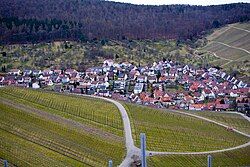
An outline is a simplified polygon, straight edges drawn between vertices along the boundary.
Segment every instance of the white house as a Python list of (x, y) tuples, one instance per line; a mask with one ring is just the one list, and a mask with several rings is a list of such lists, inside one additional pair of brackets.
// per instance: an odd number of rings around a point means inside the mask
[(8, 74), (13, 75), (20, 75), (21, 71), (18, 69), (11, 69)]
[(39, 84), (35, 82), (35, 83), (32, 84), (32, 88), (35, 89), (39, 89), (40, 88)]

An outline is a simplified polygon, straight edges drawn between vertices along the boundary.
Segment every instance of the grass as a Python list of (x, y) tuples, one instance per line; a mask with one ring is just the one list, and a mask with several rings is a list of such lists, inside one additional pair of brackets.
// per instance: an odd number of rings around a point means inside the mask
[(195, 118), (161, 110), (153, 109), (146, 107), (139, 106), (131, 104), (125, 104), (127, 110), (132, 121), (133, 133), (136, 145), (138, 146), (140, 145), (139, 136), (142, 132), (146, 133), (147, 139), (147, 149), (154, 151), (172, 151), (177, 152), (200, 151), (206, 151), (227, 148), (239, 145), (248, 142), (248, 138), (233, 132), (229, 132), (224, 128), (208, 122), (200, 120)]
[[(160, 156), (150, 157), (147, 159), (149, 167), (157, 167), (161, 166), (168, 167), (181, 167), (185, 166), (194, 167), (206, 167), (207, 165), (207, 155), (171, 155), (167, 156)], [(248, 166), (250, 165), (250, 161), (249, 157), (250, 153), (250, 146), (247, 147), (242, 149), (220, 153), (211, 154), (212, 156), (212, 166), (221, 167), (231, 167)]]
[(29, 105), (35, 108), (54, 114), (59, 115), (65, 118), (74, 120), (75, 121), (102, 129), (104, 131), (110, 132), (116, 135), (123, 137), (123, 126), (121, 117), (119, 112), (117, 108), (113, 104), (99, 100), (93, 100), (89, 98), (84, 98), (79, 96), (56, 94), (56, 93), (40, 91), (28, 89), (18, 88), (12, 87), (0, 88), (0, 93), (1, 97), (14, 101), (21, 104)]
[(199, 112), (193, 111), (194, 112), (189, 111), (193, 114), (194, 114), (219, 122), (232, 127), (245, 133), (250, 134), (250, 123), (246, 119), (241, 116), (236, 114), (226, 113), (221, 113), (206, 111)]
[(5, 119), (0, 119), (0, 155), (1, 159), (7, 159), (9, 162), (18, 166), (103, 166), (107, 165), (109, 159), (112, 159), (116, 165), (120, 164), (123, 157), (124, 151), (123, 143), (106, 140), (72, 128), (70, 126), (56, 123), (40, 117), (34, 114), (28, 113), (22, 110), (20, 110), (4, 104), (0, 102), (0, 117)]

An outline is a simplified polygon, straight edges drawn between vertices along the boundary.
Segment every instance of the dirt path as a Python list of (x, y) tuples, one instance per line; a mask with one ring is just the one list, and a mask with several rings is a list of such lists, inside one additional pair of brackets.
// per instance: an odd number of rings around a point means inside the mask
[(231, 48), (243, 51), (249, 54), (250, 54), (250, 52), (247, 50), (242, 48), (229, 45), (222, 42), (215, 41), (211, 41), (211, 42), (218, 43)]
[(73, 129), (76, 129), (83, 132), (84, 133), (86, 133), (97, 136), (101, 138), (105, 138), (108, 140), (110, 140), (116, 142), (123, 142), (123, 138), (108, 132), (104, 132), (103, 130), (93, 127), (88, 126), (72, 120), (64, 118), (60, 116), (49, 113), (35, 108), (18, 103), (16, 103), (10, 100), (5, 99), (0, 97), (0, 103), (10, 106), (14, 108), (19, 109), (28, 113), (36, 114), (38, 116), (49, 120), (55, 122), (65, 125)]
[(246, 32), (249, 33), (250, 33), (250, 31), (245, 29), (233, 26), (229, 26), (235, 29), (241, 30)]

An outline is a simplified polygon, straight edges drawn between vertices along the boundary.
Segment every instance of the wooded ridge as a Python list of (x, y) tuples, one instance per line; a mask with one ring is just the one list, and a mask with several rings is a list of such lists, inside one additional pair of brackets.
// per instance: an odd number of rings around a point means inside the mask
[(210, 29), (219, 27), (226, 24), (248, 21), (250, 17), (250, 3), (245, 3), (229, 4), (225, 5), (209, 6), (172, 5), (156, 6), (133, 5), (131, 4), (111, 2), (99, 0), (31, 0), (27, 1), (19, 0), (1, 0), (0, 7), (0, 40), (2, 44), (16, 43), (39, 42), (61, 40), (68, 40), (83, 41), (99, 39), (113, 39), (117, 40), (126, 39), (178, 39), (183, 40), (196, 38), (200, 36)]

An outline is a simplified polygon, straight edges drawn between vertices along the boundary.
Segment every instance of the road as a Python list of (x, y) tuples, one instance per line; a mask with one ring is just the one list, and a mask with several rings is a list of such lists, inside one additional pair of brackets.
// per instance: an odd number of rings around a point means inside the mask
[[(140, 149), (135, 146), (134, 143), (132, 136), (132, 132), (130, 124), (131, 124), (126, 110), (122, 105), (122, 104), (112, 99), (110, 99), (102, 97), (95, 96), (81, 95), (82, 96), (96, 98), (104, 100), (112, 103), (117, 106), (122, 116), (123, 123), (124, 127), (126, 144), (127, 153), (125, 158), (121, 164), (120, 163), (120, 167), (129, 167), (130, 165), (133, 161), (132, 157), (135, 155), (140, 157)], [(224, 152), (242, 148), (249, 146), (250, 146), (250, 140), (249, 142), (238, 146), (219, 150), (208, 151), (202, 152), (166, 152), (148, 151), (146, 152), (147, 156), (166, 155), (172, 154), (175, 155), (194, 155), (207, 154)], [(228, 126), (223, 124), (216, 121), (214, 121), (204, 117), (189, 113), (175, 110), (168, 110), (168, 111), (186, 115), (200, 119), (204, 120), (205, 121), (210, 122), (228, 129)], [(240, 131), (236, 129), (232, 129), (234, 132), (245, 136), (250, 138), (250, 135)], [(250, 119), (242, 114), (239, 114), (242, 116), (249, 121), (250, 121)], [(229, 112), (232, 113), (234, 112)]]
[(132, 132), (130, 124), (131, 125), (126, 109), (122, 106), (122, 104), (112, 99), (104, 98), (105, 97), (92, 96), (86, 95), (82, 95), (80, 96), (96, 98), (104, 100), (112, 103), (115, 105), (116, 105), (120, 112), (122, 117), (124, 129), (125, 135), (126, 152), (126, 156), (122, 163), (121, 162), (120, 167), (129, 167), (130, 165), (133, 161), (132, 157), (135, 155), (138, 156), (140, 156), (140, 149), (138, 148), (134, 145), (134, 141), (132, 137)]

